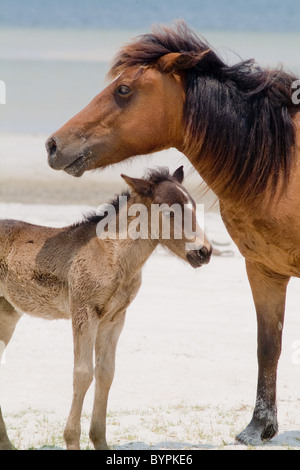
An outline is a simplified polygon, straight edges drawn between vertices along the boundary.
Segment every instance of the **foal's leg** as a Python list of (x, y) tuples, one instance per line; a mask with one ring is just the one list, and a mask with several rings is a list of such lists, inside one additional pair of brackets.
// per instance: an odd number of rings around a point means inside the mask
[(73, 380), (73, 398), (71, 408), (64, 433), (64, 437), (68, 450), (80, 450), (80, 438), (81, 430), (80, 421), (83, 403), (85, 395), (93, 379), (93, 351), (97, 329), (98, 321), (87, 320), (79, 325), (78, 324), (75, 316), (73, 320), (74, 363)]
[(257, 444), (264, 440), (271, 439), (278, 431), (276, 399), (276, 388), (277, 366), (281, 350), (282, 331), (284, 319), (286, 289), (290, 278), (283, 276), (269, 273), (249, 262), (246, 263), (248, 278), (250, 283), (255, 304), (257, 316), (258, 350), (258, 379), (256, 403), (252, 419), (249, 424), (236, 438), (241, 442), (247, 444)]
[[(20, 318), (20, 316), (8, 302), (2, 297), (0, 297), (0, 357), (10, 340), (14, 331), (15, 327), (17, 323)], [(13, 449), (13, 446), (10, 441), (7, 435), (6, 429), (0, 407), (0, 450), (5, 450)]]
[(114, 377), (115, 363), (115, 356), (117, 343), (125, 321), (125, 311), (118, 316), (117, 320), (104, 325), (99, 325), (95, 348), (95, 393), (93, 410), (90, 431), (90, 438), (96, 450), (103, 450), (108, 449), (106, 438), (106, 418), (108, 395)]

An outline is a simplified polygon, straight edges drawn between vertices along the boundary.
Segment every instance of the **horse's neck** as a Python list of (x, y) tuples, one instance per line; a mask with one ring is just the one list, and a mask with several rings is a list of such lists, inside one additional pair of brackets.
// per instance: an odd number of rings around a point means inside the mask
[(132, 239), (129, 237), (125, 240), (117, 240), (118, 263), (122, 270), (125, 275), (130, 276), (142, 268), (143, 264), (145, 263), (152, 253), (157, 245), (158, 242), (149, 238), (145, 239), (137, 238), (139, 239)]
[[(299, 185), (300, 177), (300, 110), (292, 118), (295, 131), (295, 145), (293, 158), (294, 162), (294, 166), (291, 173), (289, 182), (284, 192), (287, 196), (282, 198), (282, 193), (281, 189), (285, 187), (285, 176), (282, 168), (277, 170), (278, 178), (277, 190), (274, 190), (271, 177), (265, 184), (264, 188), (257, 197), (257, 193), (252, 193), (248, 191), (247, 184), (245, 184), (245, 193), (242, 187), (233, 190), (230, 186), (231, 184), (231, 179), (227, 180), (230, 175), (230, 170), (225, 170), (222, 174), (222, 169), (216, 175), (214, 161), (214, 155), (203, 154), (201, 150), (201, 144), (195, 140), (189, 144), (187, 140), (182, 147), (177, 148), (183, 152), (198, 172), (206, 184), (216, 195), (223, 205), (239, 211), (255, 212), (257, 217), (258, 210), (262, 214), (267, 211), (270, 213), (270, 200), (274, 202), (274, 211), (278, 213), (278, 200), (285, 206), (289, 205), (292, 212), (294, 211), (293, 204), (298, 208), (300, 199)], [(232, 180), (239, 179), (241, 173), (232, 174)]]
[(202, 179), (204, 183), (215, 195), (223, 207), (229, 208), (233, 212), (252, 213), (256, 211), (256, 216), (265, 211), (265, 206), (263, 203), (264, 194), (261, 195), (261, 198), (255, 199), (247, 199), (239, 198), (235, 195), (230, 193), (227, 188), (226, 184), (222, 184), (222, 179), (215, 180), (211, 175), (210, 171), (206, 169), (212, 164), (197, 156), (195, 156), (197, 152), (190, 154), (187, 152), (185, 154)]

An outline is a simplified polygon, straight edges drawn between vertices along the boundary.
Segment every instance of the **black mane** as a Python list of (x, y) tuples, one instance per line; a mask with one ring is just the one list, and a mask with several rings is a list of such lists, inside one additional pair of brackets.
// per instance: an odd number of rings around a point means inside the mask
[(174, 181), (174, 177), (170, 174), (169, 169), (168, 167), (157, 167), (159, 168), (151, 169), (147, 170), (144, 179), (154, 184), (158, 184), (164, 181)]
[(251, 59), (232, 65), (227, 65), (205, 40), (201, 39), (184, 24), (181, 20), (173, 27), (156, 27), (151, 34), (146, 34), (139, 37), (132, 43), (124, 47), (117, 55), (110, 71), (110, 76), (113, 77), (131, 67), (143, 66), (156, 67), (163, 73), (169, 72), (160, 69), (159, 58), (170, 53), (180, 53), (180, 57), (174, 63), (172, 72), (185, 74), (186, 97), (184, 113), (185, 139), (184, 152), (192, 156), (192, 162), (206, 180), (214, 182), (215, 188), (221, 187), (230, 194), (241, 198), (256, 197), (263, 193), (269, 184), (274, 191), (279, 184), (279, 175), (284, 176), (280, 182), (283, 190), (287, 187), (294, 161), (295, 131), (292, 118), (300, 109), (300, 104), (292, 103), (292, 82), (298, 78), (280, 68), (276, 69), (261, 68)]
[[(107, 216), (107, 211), (105, 211), (105, 204), (103, 207), (103, 211), (100, 212), (102, 213), (97, 213), (97, 210), (91, 212), (84, 215), (81, 221), (77, 222), (70, 227), (75, 228), (77, 228), (76, 227), (88, 224), (96, 225), (97, 224)], [(119, 200), (120, 196), (124, 196), (128, 198), (130, 197), (131, 193), (127, 190), (125, 191), (124, 191), (120, 194), (116, 195), (114, 199), (113, 199), (109, 202), (107, 204), (111, 205), (115, 208), (116, 214), (118, 213), (119, 209)]]

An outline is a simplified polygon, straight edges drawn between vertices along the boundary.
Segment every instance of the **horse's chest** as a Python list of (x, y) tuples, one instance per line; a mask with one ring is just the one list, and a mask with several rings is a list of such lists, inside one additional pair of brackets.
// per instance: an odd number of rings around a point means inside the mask
[(256, 262), (264, 265), (273, 271), (292, 276), (300, 277), (300, 233), (293, 227), (288, 224), (280, 223), (274, 220), (269, 220), (255, 217), (249, 218), (233, 215), (230, 217), (224, 212), (222, 216), (227, 229), (230, 235), (244, 257), (251, 262)]
[(131, 303), (137, 294), (141, 284), (141, 273), (139, 273), (134, 276), (125, 278), (121, 280), (116, 279), (113, 283), (112, 289), (112, 293), (105, 303), (104, 308), (104, 316), (108, 316), (113, 315), (118, 312), (125, 311)]

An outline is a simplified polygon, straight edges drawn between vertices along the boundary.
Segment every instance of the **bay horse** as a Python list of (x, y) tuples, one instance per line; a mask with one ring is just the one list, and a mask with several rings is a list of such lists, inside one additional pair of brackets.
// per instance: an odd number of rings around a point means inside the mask
[(252, 418), (248, 426), (236, 436), (238, 441), (247, 444), (256, 444), (273, 437), (278, 432), (276, 394), (277, 365), (280, 357), (287, 285), (292, 275), (300, 277), (300, 102), (295, 86), (297, 77), (281, 69), (262, 68), (251, 59), (228, 65), (206, 41), (195, 34), (182, 20), (170, 26), (156, 26), (151, 33), (142, 35), (123, 47), (116, 56), (109, 73), (111, 83), (81, 111), (49, 138), (46, 143), (49, 166), (79, 178), (86, 171), (107, 166), (137, 155), (143, 155), (174, 147), (184, 154), (219, 199), (222, 218), (230, 235), (244, 257), (257, 315), (258, 365), (257, 396)]
[[(64, 228), (50, 228), (13, 220), (0, 220), (0, 346), (7, 346), (17, 323), (23, 313), (47, 319), (72, 319), (74, 349), (73, 400), (64, 433), (67, 449), (80, 449), (80, 419), (84, 397), (93, 379), (93, 350), (95, 354), (95, 396), (90, 428), (90, 437), (95, 449), (107, 449), (106, 434), (106, 414), (108, 395), (113, 378), (115, 365), (115, 353), (118, 339), (124, 324), (126, 310), (136, 295), (141, 284), (141, 268), (159, 243), (195, 268), (208, 263), (212, 249), (196, 221), (196, 204), (182, 184), (184, 174), (181, 166), (171, 175), (167, 168), (153, 170), (143, 179), (121, 175), (132, 190), (122, 194), (127, 204), (120, 206), (120, 195), (108, 206), (115, 211), (104, 210), (102, 214), (90, 214), (81, 222)], [(0, 449), (13, 449), (8, 437), (1, 412), (0, 413)], [(176, 205), (189, 214), (190, 223), (185, 219), (175, 219), (173, 209)], [(161, 208), (154, 228), (151, 210), (153, 204)], [(112, 220), (112, 213), (116, 214), (115, 221), (116, 233), (108, 232), (107, 227)], [(169, 222), (169, 236), (163, 236), (164, 219)], [(130, 229), (133, 224), (144, 226), (144, 233)], [(142, 208), (146, 209), (142, 218), (137, 214)]]

